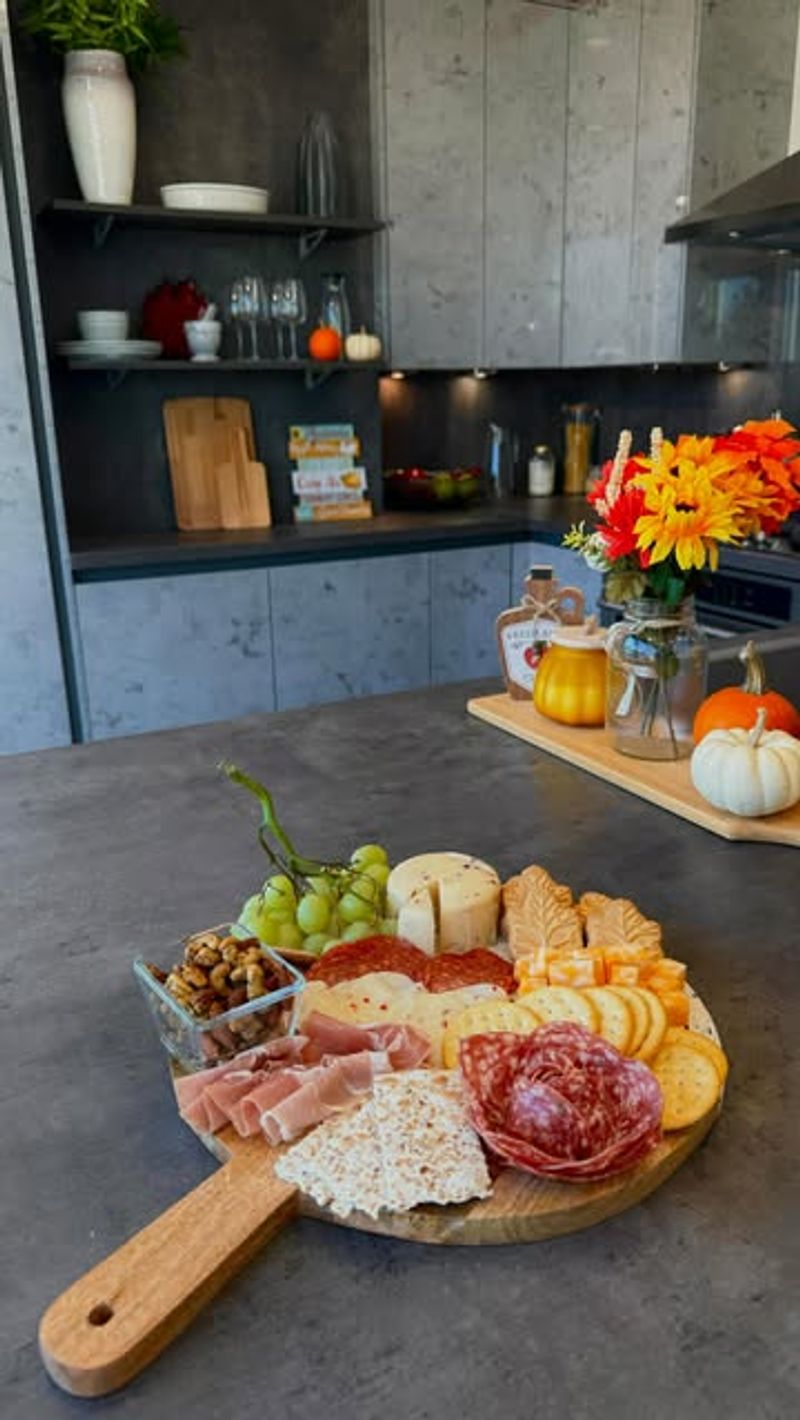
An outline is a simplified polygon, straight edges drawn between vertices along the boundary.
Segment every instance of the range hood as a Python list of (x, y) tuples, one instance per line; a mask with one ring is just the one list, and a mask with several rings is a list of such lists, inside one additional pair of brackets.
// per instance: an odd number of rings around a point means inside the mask
[(800, 252), (800, 151), (791, 155), (689, 214), (665, 230), (665, 241), (669, 243), (688, 241), (698, 244)]

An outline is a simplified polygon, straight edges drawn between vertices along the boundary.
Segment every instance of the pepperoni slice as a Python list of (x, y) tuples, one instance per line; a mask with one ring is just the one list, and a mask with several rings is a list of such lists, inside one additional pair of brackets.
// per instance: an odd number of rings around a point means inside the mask
[(401, 973), (413, 980), (424, 983), (427, 971), (429, 959), (419, 948), (402, 938), (383, 935), (376, 935), (350, 943), (343, 943), (327, 951), (311, 968), (307, 975), (307, 980), (319, 980), (330, 986), (358, 978), (369, 973), (383, 971)]
[(472, 1123), (485, 1141), (505, 1162), (538, 1175), (570, 1181), (603, 1179), (625, 1171), (637, 1163), (660, 1141), (663, 1100), (657, 1079), (644, 1063), (621, 1056), (610, 1044), (578, 1025), (559, 1022), (542, 1026), (526, 1037), (503, 1032), (465, 1038), (460, 1045), (460, 1064), (467, 1086)]
[(515, 987), (513, 966), (494, 952), (484, 948), (475, 948), (463, 953), (449, 952), (429, 959), (425, 985), (430, 992), (435, 993), (485, 983), (497, 985), (508, 994), (513, 994)]

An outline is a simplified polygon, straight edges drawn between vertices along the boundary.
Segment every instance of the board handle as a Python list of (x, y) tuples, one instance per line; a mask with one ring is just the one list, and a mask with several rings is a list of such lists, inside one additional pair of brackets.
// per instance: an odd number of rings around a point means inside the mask
[(57, 1385), (76, 1396), (96, 1397), (121, 1388), (151, 1362), (186, 1327), (204, 1306), (297, 1211), (298, 1190), (276, 1177), (260, 1136), (249, 1146), (241, 1144), (235, 1157), (61, 1294), (44, 1313), (39, 1327), (39, 1346), (45, 1369)]

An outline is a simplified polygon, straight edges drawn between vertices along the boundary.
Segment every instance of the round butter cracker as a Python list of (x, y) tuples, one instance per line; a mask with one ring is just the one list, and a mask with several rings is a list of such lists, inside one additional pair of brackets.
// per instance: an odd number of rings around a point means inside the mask
[(721, 1081), (716, 1065), (705, 1055), (689, 1046), (678, 1043), (672, 1043), (663, 1047), (650, 1067), (661, 1085), (664, 1101), (662, 1124), (665, 1131), (682, 1129), (700, 1120), (718, 1101), (721, 1090)]
[(628, 1055), (635, 1055), (646, 1038), (650, 1024), (650, 1013), (647, 999), (640, 992), (638, 988), (614, 985), (606, 988), (616, 993), (628, 1004), (632, 1012), (634, 1024), (633, 1033), (628, 1049)]
[(454, 1069), (458, 1064), (461, 1039), (474, 1035), (497, 1032), (509, 1032), (527, 1036), (541, 1024), (540, 1019), (529, 1009), (519, 1003), (506, 1000), (490, 1000), (485, 1002), (478, 1002), (465, 1008), (448, 1022), (443, 1039), (443, 1062), (446, 1069)]
[(644, 998), (649, 1015), (648, 1031), (635, 1053), (636, 1058), (649, 1063), (657, 1054), (664, 1042), (668, 1027), (668, 1020), (666, 1011), (660, 999), (656, 993), (645, 988), (632, 988)]
[(597, 1007), (585, 992), (572, 987), (558, 986), (543, 986), (517, 999), (517, 1004), (531, 1010), (542, 1022), (571, 1021), (578, 1024), (595, 1033), (599, 1032), (600, 1016)]
[(626, 1000), (616, 992), (607, 987), (598, 986), (584, 988), (584, 993), (596, 1007), (599, 1017), (598, 1033), (623, 1055), (628, 1053), (634, 1033), (634, 1018), (632, 1009)]
[(724, 1084), (730, 1067), (727, 1057), (721, 1047), (711, 1038), (699, 1032), (680, 1027), (669, 1027), (664, 1038), (664, 1045), (681, 1044), (696, 1050), (709, 1058), (717, 1067), (721, 1083)]

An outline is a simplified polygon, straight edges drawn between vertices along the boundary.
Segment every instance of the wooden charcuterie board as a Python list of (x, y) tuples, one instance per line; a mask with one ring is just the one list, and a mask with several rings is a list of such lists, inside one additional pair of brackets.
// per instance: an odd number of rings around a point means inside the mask
[[(719, 1114), (719, 1104), (692, 1126), (667, 1135), (641, 1165), (622, 1175), (597, 1183), (557, 1183), (505, 1167), (496, 1177), (490, 1198), (462, 1205), (418, 1207), (407, 1213), (388, 1213), (375, 1219), (354, 1213), (343, 1220), (318, 1207), (273, 1172), (277, 1152), (261, 1138), (241, 1139), (230, 1126), (217, 1135), (198, 1136), (223, 1166), (63, 1293), (45, 1312), (39, 1330), (40, 1351), (47, 1371), (57, 1384), (76, 1396), (100, 1396), (123, 1386), (158, 1356), (223, 1286), (241, 1270), (271, 1236), (298, 1214), (358, 1230), (416, 1242), (443, 1245), (497, 1245), (540, 1241), (584, 1229), (635, 1206), (668, 1179), (703, 1141)], [(718, 1040), (716, 1025), (700, 999), (692, 997), (692, 1026)]]
[(643, 760), (624, 755), (614, 749), (605, 729), (568, 727), (543, 717), (531, 703), (516, 700), (505, 693), (471, 699), (467, 704), (468, 713), (608, 782), (728, 840), (757, 841), (800, 847), (800, 804), (789, 810), (764, 818), (744, 818), (722, 812), (703, 800), (691, 782), (688, 760), (673, 762)]

